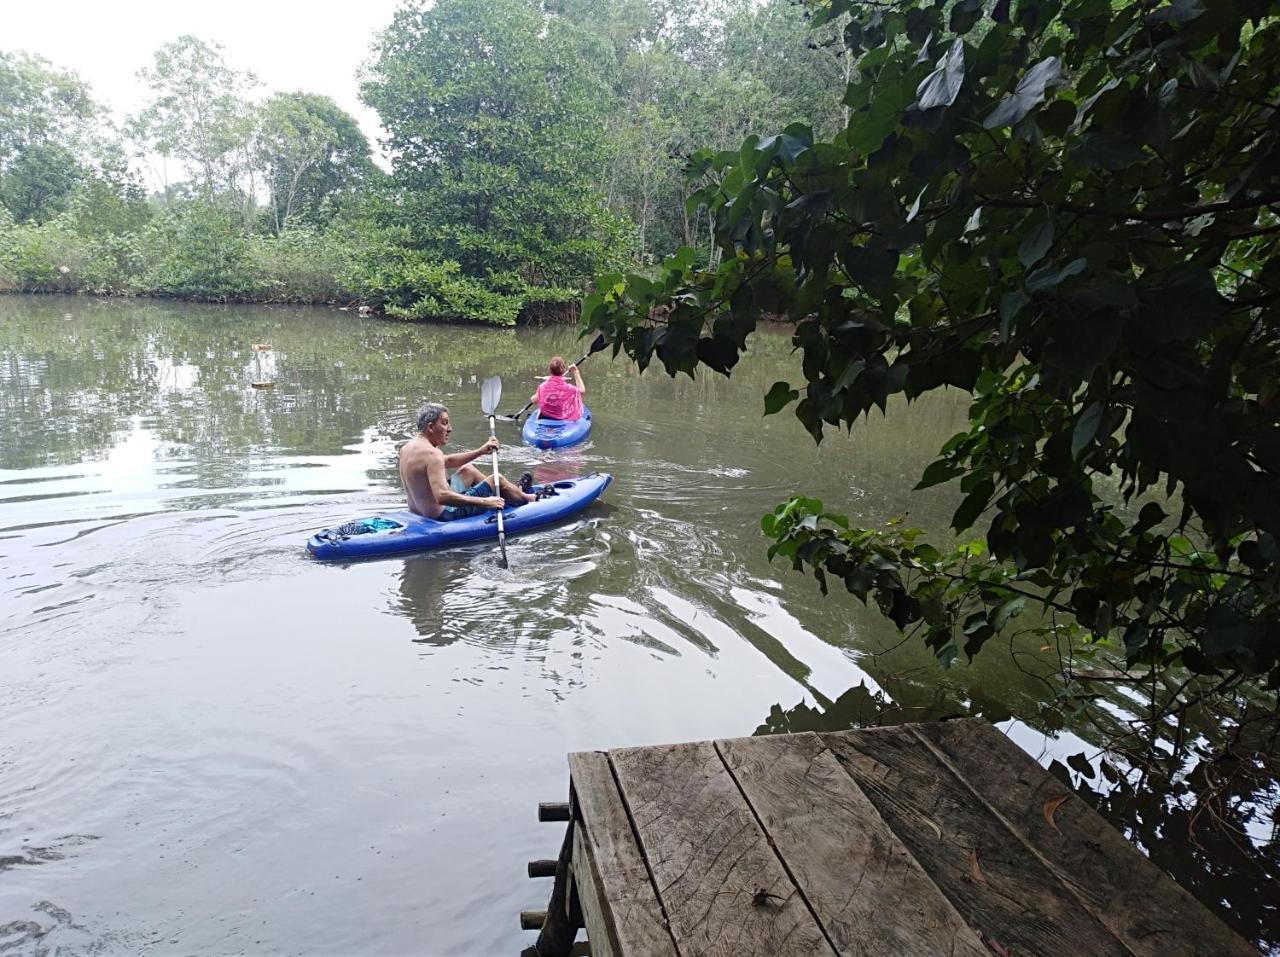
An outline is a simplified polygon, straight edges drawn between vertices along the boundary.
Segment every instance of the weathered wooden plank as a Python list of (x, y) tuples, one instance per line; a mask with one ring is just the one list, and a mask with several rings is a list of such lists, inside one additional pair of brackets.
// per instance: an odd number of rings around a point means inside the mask
[(1026, 852), (1024, 845), (907, 727), (890, 727), (821, 736), (882, 816), (969, 925), (987, 942), (1015, 954), (1088, 954), (1092, 957), (1122, 957), (1130, 952), (1070, 895), (1050, 870)]
[(613, 949), (617, 955), (641, 954), (647, 957), (675, 957), (677, 951), (612, 771), (605, 755), (599, 752), (580, 752), (569, 755), (573, 799), (590, 848), (596, 888), (606, 905), (604, 916)]
[[(977, 719), (911, 726), (913, 731), (938, 752), (955, 771), (1061, 879), (1097, 918), (1139, 957), (1207, 957), (1211, 955), (1256, 957), (1257, 951), (1125, 840), (1108, 822), (995, 728)], [(1052, 810), (1052, 825), (1044, 810), (1048, 803)]]
[(589, 841), (585, 836), (585, 828), (580, 826), (575, 832), (573, 846), (573, 866), (574, 882), (593, 957), (620, 957), (620, 952), (616, 948), (616, 933), (613, 927), (608, 900), (601, 895), (599, 873)]
[(790, 873), (840, 954), (862, 957), (930, 957), (944, 953), (958, 957), (992, 957), (990, 953), (890, 828), (816, 733), (716, 741), (716, 745)]
[(833, 949), (777, 857), (711, 741), (660, 747), (612, 750), (609, 755), (681, 954), (685, 957), (804, 957), (835, 954)]

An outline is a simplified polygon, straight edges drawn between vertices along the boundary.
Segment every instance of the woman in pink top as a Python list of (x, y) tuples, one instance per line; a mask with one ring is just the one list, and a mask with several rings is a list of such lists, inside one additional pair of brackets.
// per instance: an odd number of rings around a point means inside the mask
[[(585, 386), (576, 365), (566, 367), (562, 357), (556, 356), (551, 359), (549, 366), (550, 376), (539, 385), (535, 395), (529, 401), (538, 403), (539, 413), (542, 418), (570, 421), (575, 421), (581, 418), (583, 411), (582, 395), (585, 394)], [(564, 377), (567, 373), (573, 375), (574, 383), (569, 383)]]

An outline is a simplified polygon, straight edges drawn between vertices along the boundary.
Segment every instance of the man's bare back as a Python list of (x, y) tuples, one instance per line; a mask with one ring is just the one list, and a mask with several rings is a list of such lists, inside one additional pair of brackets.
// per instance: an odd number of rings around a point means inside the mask
[[(478, 449), (446, 455), (440, 450), (448, 441), (452, 428), (447, 409), (439, 404), (427, 404), (418, 414), (419, 433), (404, 444), (399, 453), (399, 470), (409, 509), (417, 514), (436, 519), (456, 517), (463, 510), (503, 508), (505, 504), (516, 504), (532, 501), (533, 497), (499, 475), (500, 495), (465, 494), (465, 489), (473, 489), (484, 483), (483, 491), (492, 491), (491, 480), (469, 463), (499, 447), (498, 441), (493, 437)], [(462, 490), (451, 487), (447, 472), (450, 467), (457, 469), (456, 478)]]
[(399, 472), (410, 512), (437, 519), (445, 506), (437, 502), (432, 490), (431, 473), (438, 470), (442, 475), (445, 471), (444, 454), (430, 444), (426, 437), (421, 434), (410, 439), (401, 449), (399, 455)]

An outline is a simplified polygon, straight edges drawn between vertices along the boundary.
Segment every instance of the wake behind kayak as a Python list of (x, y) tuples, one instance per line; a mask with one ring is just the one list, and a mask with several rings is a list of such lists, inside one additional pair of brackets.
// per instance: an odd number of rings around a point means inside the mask
[[(494, 512), (446, 521), (431, 519), (406, 510), (399, 510), (356, 520), (316, 533), (307, 541), (307, 551), (319, 560), (346, 560), (449, 547), (483, 541), (497, 541), (496, 516)], [(509, 537), (567, 518), (584, 510), (608, 487), (612, 479), (609, 473), (596, 473), (588, 476), (548, 483), (540, 488), (553, 490), (554, 494), (523, 505), (508, 505), (504, 512), (505, 532)]]

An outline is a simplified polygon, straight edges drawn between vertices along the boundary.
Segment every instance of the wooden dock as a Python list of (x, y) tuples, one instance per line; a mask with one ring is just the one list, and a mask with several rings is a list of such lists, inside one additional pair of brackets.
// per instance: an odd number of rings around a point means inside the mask
[(569, 821), (559, 861), (531, 862), (530, 875), (555, 874), (548, 910), (521, 914), (526, 929), (540, 929), (538, 943), (526, 953), (555, 957), (570, 954), (576, 930), (585, 926), (592, 957), (808, 957), (812, 955), (1002, 957), (1075, 954), (1096, 957), (1254, 956), (1258, 953), (1125, 840), (1093, 810), (989, 724), (967, 720), (832, 733), (808, 733), (570, 754), (570, 802), (540, 809), (541, 818)]

